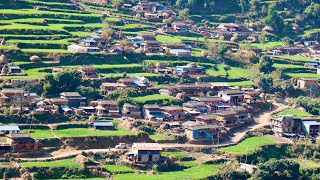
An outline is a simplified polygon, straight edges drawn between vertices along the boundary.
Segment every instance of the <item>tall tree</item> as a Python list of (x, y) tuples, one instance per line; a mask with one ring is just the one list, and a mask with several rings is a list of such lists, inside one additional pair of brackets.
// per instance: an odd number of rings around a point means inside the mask
[(284, 21), (282, 17), (278, 15), (276, 8), (276, 4), (274, 3), (270, 5), (268, 9), (268, 14), (264, 19), (264, 23), (272, 27), (276, 33), (282, 33), (284, 29), (285, 25), (284, 26)]
[(186, 8), (184, 9), (180, 11), (179, 10), (179, 15), (182, 20), (184, 20), (184, 21), (189, 19), (189, 9)]
[(259, 68), (260, 72), (267, 73), (269, 73), (273, 71), (273, 66), (272, 68), (273, 63), (272, 59), (268, 56), (262, 56), (259, 61)]

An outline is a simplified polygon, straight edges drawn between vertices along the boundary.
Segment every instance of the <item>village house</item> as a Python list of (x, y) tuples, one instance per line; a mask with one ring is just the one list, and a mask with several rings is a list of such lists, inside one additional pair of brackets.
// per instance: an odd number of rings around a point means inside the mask
[(251, 103), (257, 103), (262, 102), (262, 98), (260, 96), (261, 93), (259, 91), (253, 90), (248, 90), (250, 91), (245, 91), (244, 98), (244, 100), (245, 102), (250, 104)]
[(25, 98), (24, 97), (24, 91), (23, 89), (13, 88), (5, 88), (1, 90), (1, 95), (0, 100), (1, 104), (6, 104), (11, 103), (16, 100), (21, 99)]
[(320, 44), (315, 44), (317, 45), (313, 45), (308, 48), (311, 55), (320, 55)]
[(6, 125), (4, 126), (0, 126), (0, 134), (9, 134), (16, 133), (20, 133), (20, 128), (18, 126), (14, 125)]
[(18, 74), (22, 73), (22, 71), (20, 67), (21, 66), (15, 65), (9, 65), (7, 66), (8, 70), (8, 73), (11, 74)]
[(240, 106), (232, 106), (234, 107), (230, 108), (230, 110), (235, 111), (237, 114), (238, 119), (239, 117), (240, 122), (243, 122), (250, 119), (249, 112), (248, 114), (248, 109), (244, 107)]
[[(92, 35), (87, 39), (96, 41), (98, 46), (101, 47), (105, 47), (107, 42), (107, 39), (105, 37), (97, 35)], [(91, 44), (90, 46), (92, 46)]]
[(192, 52), (190, 50), (182, 49), (169, 49), (169, 55), (172, 55), (180, 57), (187, 57), (191, 56)]
[(85, 47), (74, 44), (72, 45), (70, 45), (67, 47), (68, 51), (72, 52), (73, 53), (95, 53), (100, 52), (100, 49), (97, 47)]
[(181, 75), (200, 75), (204, 74), (204, 67), (202, 66), (200, 66), (195, 63), (192, 63), (188, 64), (184, 66), (176, 66), (176, 71), (175, 69), (174, 74)]
[(56, 106), (67, 105), (68, 104), (68, 100), (67, 100), (63, 98), (52, 98), (49, 100), (52, 105)]
[(80, 39), (78, 43), (86, 47), (97, 47), (98, 46), (98, 42), (96, 40), (90, 39)]
[(141, 44), (140, 49), (141, 51), (146, 52), (152, 53), (159, 52), (160, 50), (160, 42), (156, 40), (148, 40), (146, 41), (145, 41)]
[(246, 26), (242, 24), (230, 23), (223, 23), (219, 24), (216, 28), (218, 31), (229, 32), (248, 32), (249, 30)]
[(183, 104), (183, 109), (188, 113), (193, 116), (196, 115), (207, 113), (210, 111), (207, 105), (203, 102), (194, 101), (190, 101), (188, 102)]
[(292, 23), (291, 26), (292, 26), (292, 30), (296, 33), (300, 30), (300, 26), (296, 23)]
[(233, 89), (225, 89), (225, 90), (218, 92), (218, 96), (222, 98), (223, 99), (225, 100), (223, 101), (229, 104), (238, 104), (243, 102), (244, 100), (244, 91)]
[(97, 100), (98, 104), (95, 108), (96, 108), (97, 114), (99, 116), (107, 116), (118, 117), (120, 116), (119, 111), (119, 106), (117, 101), (113, 100), (109, 100), (99, 99), (101, 100)]
[(151, 121), (159, 123), (161, 123), (170, 119), (170, 117), (169, 115), (162, 112), (162, 110), (159, 105), (155, 104), (145, 104), (143, 108), (143, 111), (145, 119)]
[(72, 107), (74, 107), (85, 106), (86, 104), (86, 100), (87, 100), (86, 98), (81, 96), (78, 92), (63, 92), (61, 93), (60, 94), (60, 98), (66, 99), (68, 101), (68, 105)]
[(192, 126), (188, 127), (185, 129), (185, 133), (188, 139), (191, 140), (212, 140), (218, 138), (219, 134), (220, 126), (216, 125), (199, 125), (195, 126)]
[(137, 118), (141, 118), (141, 111), (139, 106), (133, 104), (127, 103), (126, 102), (123, 106), (122, 111), (122, 115), (125, 116)]
[(215, 82), (211, 83), (212, 92), (213, 91), (217, 94), (218, 91), (221, 91), (225, 89), (227, 89), (231, 86), (227, 83), (223, 82)]
[(204, 94), (211, 90), (211, 84), (207, 83), (204, 83), (198, 82), (194, 84), (182, 84), (170, 85), (166, 86), (159, 90), (159, 93), (163, 95), (173, 96), (174, 97), (179, 93), (183, 93), (188, 96), (197, 96), (201, 93), (205, 93)]
[(230, 110), (225, 110), (223, 111), (219, 111), (215, 113), (214, 113), (217, 117), (217, 121), (220, 122), (221, 125), (226, 126), (230, 126), (235, 125), (239, 123), (238, 114), (236, 111)]
[(163, 19), (170, 19), (168, 18), (176, 19), (177, 13), (176, 14), (173, 10), (169, 9), (166, 9), (164, 10), (159, 13), (158, 14), (158, 18)]
[(302, 121), (302, 129), (305, 134), (308, 135), (315, 137), (319, 136), (320, 134), (319, 135), (320, 129), (320, 123), (315, 121)]
[(173, 30), (177, 32), (181, 32), (184, 33), (188, 31), (188, 25), (186, 23), (179, 21), (174, 21), (172, 24), (172, 26)]
[(200, 115), (195, 118), (197, 123), (198, 122), (199, 122), (207, 124), (217, 124), (217, 119), (218, 117), (216, 115), (212, 114), (204, 114)]
[(83, 79), (84, 78), (98, 78), (98, 75), (97, 75), (95, 67), (91, 66), (93, 65), (90, 65), (86, 66), (81, 66), (76, 69), (81, 73)]
[(158, 15), (159, 14), (153, 13), (144, 13), (144, 17), (149, 20), (157, 20), (159, 18)]
[(142, 163), (155, 163), (159, 162), (161, 157), (161, 153), (162, 149), (158, 143), (133, 143), (131, 150), (128, 154), (127, 152), (128, 158), (129, 160), (139, 164)]
[(206, 125), (206, 123), (194, 121), (189, 120), (187, 121), (186, 121), (182, 123), (181, 122), (181, 127), (184, 129), (195, 126), (199, 126)]
[(230, 106), (230, 105), (224, 102), (224, 100), (220, 97), (198, 97), (200, 98), (195, 98), (193, 99), (201, 102), (204, 102), (210, 109), (211, 112), (214, 112), (220, 110), (224, 110), (231, 107)]
[(92, 125), (96, 130), (113, 130), (114, 128), (113, 123), (111, 122), (93, 122)]
[(0, 146), (7, 146), (6, 150), (7, 149), (10, 150), (13, 152), (25, 152), (34, 151), (38, 151), (38, 141), (32, 138), (31, 138), (30, 134), (26, 133), (14, 133), (6, 135), (6, 141), (5, 143), (1, 143), (0, 141)]
[(280, 115), (271, 119), (271, 127), (273, 128), (274, 132), (282, 136), (287, 134), (294, 133), (300, 133), (302, 129), (302, 124), (300, 119), (299, 118), (292, 115)]
[(318, 89), (319, 87), (319, 79), (315, 78), (300, 78), (297, 83), (297, 86), (302, 89)]
[(169, 117), (174, 120), (185, 120), (187, 117), (185, 112), (184, 112), (182, 107), (178, 106), (174, 105), (176, 106), (166, 106), (162, 107), (163, 114), (164, 113), (165, 113), (171, 116)]
[(137, 5), (132, 7), (132, 10), (138, 12), (154, 12), (164, 10), (166, 9), (166, 6), (164, 6), (161, 4), (157, 2), (138, 2), (138, 4)]
[(145, 34), (141, 33), (137, 35), (136, 38), (142, 41), (151, 41), (156, 40), (155, 35), (156, 34), (147, 33)]
[(310, 46), (320, 44), (316, 41), (304, 41), (304, 46), (309, 47)]
[(139, 91), (145, 91), (149, 85), (149, 81), (147, 78), (143, 77), (132, 77), (128, 78), (121, 78), (114, 83), (108, 83), (110, 82), (105, 83), (102, 83), (100, 87), (103, 94), (108, 94), (108, 93), (113, 91), (119, 89), (133, 88)]

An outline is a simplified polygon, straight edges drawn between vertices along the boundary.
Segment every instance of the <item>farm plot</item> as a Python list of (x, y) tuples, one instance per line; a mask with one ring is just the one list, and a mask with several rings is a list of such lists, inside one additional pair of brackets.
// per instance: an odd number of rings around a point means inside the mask
[(299, 117), (304, 116), (311, 116), (313, 115), (303, 110), (297, 109), (292, 109), (288, 108), (290, 109), (286, 109), (276, 114), (279, 115), (288, 115), (301, 116)]
[(135, 133), (124, 129), (108, 130), (96, 130), (89, 128), (69, 128), (65, 129), (57, 130), (52, 131), (59, 137), (70, 137), (89, 136), (117, 136), (130, 135), (134, 135)]
[(57, 167), (65, 167), (76, 168), (80, 168), (80, 164), (74, 161), (76, 160), (72, 158), (71, 159), (67, 159), (51, 161), (27, 162), (23, 162), (19, 163), (20, 166), (25, 167)]

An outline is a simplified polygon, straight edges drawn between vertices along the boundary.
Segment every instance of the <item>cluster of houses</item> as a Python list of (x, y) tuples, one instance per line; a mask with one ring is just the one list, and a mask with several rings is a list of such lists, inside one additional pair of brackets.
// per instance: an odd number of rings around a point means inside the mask
[(279, 115), (279, 116), (272, 118), (271, 126), (273, 129), (275, 133), (282, 136), (291, 138), (294, 137), (304, 137), (308, 135), (312, 137), (316, 137), (320, 135), (320, 117), (316, 116), (306, 117), (299, 117), (291, 115)]

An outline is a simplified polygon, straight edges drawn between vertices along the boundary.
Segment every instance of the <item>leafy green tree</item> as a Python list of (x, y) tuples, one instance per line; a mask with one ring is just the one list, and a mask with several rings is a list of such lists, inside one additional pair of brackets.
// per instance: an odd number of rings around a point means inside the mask
[(47, 75), (44, 79), (44, 86), (43, 86), (46, 93), (46, 95), (57, 95), (62, 92), (69, 92), (76, 91), (78, 86), (82, 83), (81, 74), (81, 73), (75, 70), (65, 70), (55, 75), (49, 74), (51, 75)]
[(254, 80), (260, 89), (261, 89), (266, 92), (272, 92), (273, 90), (273, 78), (269, 75), (262, 74), (258, 74), (254, 79)]
[(101, 98), (100, 93), (99, 95), (99, 91), (98, 91), (92, 87), (80, 86), (77, 88), (77, 92), (84, 97), (88, 98), (89, 99), (97, 99)]
[(265, 33), (263, 33), (258, 36), (259, 41), (261, 44), (265, 44), (266, 38), (266, 37)]
[(286, 46), (291, 45), (295, 42), (289, 37), (287, 36), (283, 38), (282, 41)]
[(276, 33), (277, 32), (282, 33), (284, 28), (285, 27), (283, 18), (282, 17), (278, 15), (276, 8), (276, 4), (274, 3), (270, 5), (268, 9), (268, 14), (264, 19), (264, 23), (272, 27)]
[(267, 179), (282, 180), (280, 179), (294, 180), (299, 179), (299, 170), (300, 166), (299, 163), (292, 161), (284, 159), (276, 160), (277, 159), (273, 159), (261, 165), (253, 178), (253, 179), (262, 180)]
[(177, 0), (176, 3), (176, 5), (180, 7), (184, 7), (186, 4), (186, 0)]
[(189, 19), (189, 9), (186, 8), (180, 11), (179, 12), (179, 16), (183, 21), (184, 19), (184, 21)]
[(259, 60), (259, 68), (260, 72), (267, 73), (269, 73), (273, 71), (273, 66), (272, 68), (273, 63), (272, 59), (268, 56), (262, 56)]

